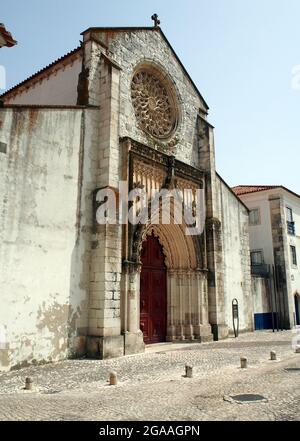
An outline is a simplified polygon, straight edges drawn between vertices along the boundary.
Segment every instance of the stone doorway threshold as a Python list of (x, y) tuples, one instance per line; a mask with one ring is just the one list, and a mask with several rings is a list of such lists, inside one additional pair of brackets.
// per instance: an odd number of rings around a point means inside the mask
[(187, 348), (191, 347), (192, 348), (196, 346), (201, 346), (205, 343), (187, 341), (185, 342), (175, 342), (177, 343), (168, 342), (149, 344), (145, 346), (145, 353), (157, 353), (162, 352), (179, 350), (183, 348)]

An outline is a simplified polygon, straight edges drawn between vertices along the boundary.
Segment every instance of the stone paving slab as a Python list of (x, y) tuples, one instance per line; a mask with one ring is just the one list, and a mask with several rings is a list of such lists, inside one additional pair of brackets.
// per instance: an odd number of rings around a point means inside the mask
[[(143, 354), (108, 360), (67, 360), (59, 363), (32, 367), (0, 374), (0, 420), (187, 420), (300, 420), (300, 371), (300, 356), (293, 351), (291, 345), (292, 333), (288, 331), (274, 333), (265, 331), (242, 335), (238, 338), (205, 344), (181, 345), (174, 350), (171, 345), (162, 345)], [(226, 399), (231, 396), (248, 393), (260, 394), (266, 399), (262, 402), (236, 403)], [(107, 379), (111, 370), (118, 372), (119, 386), (108, 386)], [(24, 382), (26, 377), (32, 377), (36, 389), (32, 392), (24, 391)], [(184, 378), (185, 363), (193, 365), (193, 379)], [(246, 355), (248, 360), (249, 369), (239, 369), (240, 357)], [(269, 361), (270, 350), (275, 350), (279, 359), (274, 362)]]

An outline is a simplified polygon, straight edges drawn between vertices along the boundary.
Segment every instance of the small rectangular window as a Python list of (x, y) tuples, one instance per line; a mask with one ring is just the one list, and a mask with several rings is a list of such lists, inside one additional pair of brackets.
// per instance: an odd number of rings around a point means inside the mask
[(293, 266), (297, 266), (297, 260), (296, 247), (294, 246), (290, 246), (291, 254), (292, 264)]
[(259, 208), (255, 208), (257, 209), (251, 209), (249, 215), (249, 221), (250, 225), (256, 225), (260, 224), (260, 212)]
[(287, 226), (287, 230), (288, 234), (295, 236), (295, 224), (293, 218), (293, 212), (291, 208), (287, 207), (286, 208)]
[(286, 206), (286, 210), (287, 220), (289, 222), (293, 222), (293, 212), (291, 208), (287, 207)]
[(257, 250), (255, 251), (251, 251), (251, 264), (254, 265), (262, 265), (263, 263), (263, 251), (261, 250)]

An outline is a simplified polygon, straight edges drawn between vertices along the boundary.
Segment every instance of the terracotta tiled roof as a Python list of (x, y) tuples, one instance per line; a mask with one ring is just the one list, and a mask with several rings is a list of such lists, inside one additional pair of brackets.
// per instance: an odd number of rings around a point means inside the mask
[(35, 73), (26, 79), (5, 92), (1, 95), (0, 94), (0, 98), (7, 98), (11, 93), (16, 92), (19, 88), (28, 84), (33, 80), (34, 80), (38, 77), (54, 67), (65, 60), (66, 60), (73, 55), (82, 50), (82, 46), (78, 46), (78, 47), (64, 55), (45, 67)]
[(233, 187), (232, 186), (232, 191), (238, 196), (253, 193), (269, 190), (276, 189), (280, 189), (284, 190), (297, 197), (300, 198), (300, 195), (296, 193), (281, 185), (241, 185)]
[(237, 195), (241, 195), (245, 194), (258, 192), (266, 190), (268, 190), (276, 188), (280, 188), (280, 186), (275, 186), (251, 185), (241, 185), (233, 187), (232, 188), (233, 192)]
[(7, 47), (11, 47), (17, 44), (17, 41), (14, 40), (10, 32), (7, 31), (4, 24), (2, 23), (0, 23), (0, 47), (7, 46)]

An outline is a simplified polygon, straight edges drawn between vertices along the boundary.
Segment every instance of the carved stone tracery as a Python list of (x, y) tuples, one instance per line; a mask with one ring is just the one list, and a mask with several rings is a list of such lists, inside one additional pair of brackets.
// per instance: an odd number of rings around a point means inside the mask
[(155, 71), (149, 71), (146, 69), (140, 69), (133, 77), (131, 85), (131, 95), (136, 117), (140, 126), (144, 131), (157, 138), (166, 138), (170, 136), (175, 128), (177, 123), (176, 108), (172, 94), (168, 89), (168, 87)]

